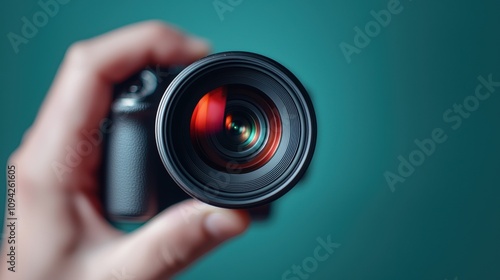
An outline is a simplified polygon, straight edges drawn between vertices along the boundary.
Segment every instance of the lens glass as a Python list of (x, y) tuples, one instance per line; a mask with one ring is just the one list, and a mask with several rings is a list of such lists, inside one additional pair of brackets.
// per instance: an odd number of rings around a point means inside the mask
[(226, 171), (229, 167), (244, 172), (249, 172), (265, 165), (272, 157), (278, 148), (281, 137), (281, 121), (275, 104), (261, 92), (258, 89), (243, 85), (225, 85), (212, 90), (204, 95), (197, 104), (192, 114), (190, 124), (190, 138), (197, 154), (208, 165), (217, 170)]

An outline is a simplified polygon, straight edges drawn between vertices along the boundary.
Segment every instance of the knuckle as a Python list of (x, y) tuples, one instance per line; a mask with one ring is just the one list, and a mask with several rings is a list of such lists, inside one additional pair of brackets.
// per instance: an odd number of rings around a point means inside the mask
[(87, 42), (82, 41), (78, 41), (80, 42), (73, 43), (68, 49), (65, 56), (65, 61), (67, 61), (72, 64), (76, 64), (81, 65), (87, 62), (91, 56), (90, 51), (90, 49)]

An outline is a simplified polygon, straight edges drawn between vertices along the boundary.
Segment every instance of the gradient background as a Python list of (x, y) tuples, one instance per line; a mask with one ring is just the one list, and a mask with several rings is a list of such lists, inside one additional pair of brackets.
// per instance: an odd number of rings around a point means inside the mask
[[(32, 122), (68, 46), (75, 41), (92, 37), (124, 25), (147, 19), (162, 19), (190, 32), (210, 39), (215, 51), (242, 50), (257, 52), (280, 61), (297, 75), (310, 91), (317, 113), (319, 129), (317, 150), (307, 177), (299, 186), (277, 202), (272, 221), (255, 225), (244, 235), (211, 254), (180, 275), (177, 279), (281, 279), (283, 272), (312, 255), (317, 244), (316, 237), (328, 237), (342, 245), (309, 276), (313, 279), (500, 279), (500, 109), (500, 88), (456, 130), (443, 121), (442, 113), (473, 93), (478, 82), (477, 76), (493, 74), (493, 80), (500, 81), (500, 4), (496, 1), (400, 1), (404, 9), (348, 64), (339, 48), (341, 42), (353, 43), (355, 26), (364, 27), (372, 18), (369, 11), (385, 9), (389, 0), (353, 1), (246, 0), (221, 20), (213, 7), (212, 0), (90, 1), (73, 0), (59, 10), (27, 45), (21, 45), (19, 53), (15, 54), (6, 36), (8, 32), (20, 33), (23, 15), (31, 18), (40, 9), (35, 0), (4, 2), (0, 18), (1, 92), (1, 132), (0, 161), (4, 163)], [(430, 137), (432, 129), (441, 127), (449, 137), (405, 182), (397, 185), (392, 193), (383, 175), (385, 171), (396, 172), (400, 153), (406, 158), (416, 147), (412, 141)], [(1, 183), (0, 200), (5, 198), (5, 183)], [(1, 172), (0, 181), (5, 182), (5, 173)]]

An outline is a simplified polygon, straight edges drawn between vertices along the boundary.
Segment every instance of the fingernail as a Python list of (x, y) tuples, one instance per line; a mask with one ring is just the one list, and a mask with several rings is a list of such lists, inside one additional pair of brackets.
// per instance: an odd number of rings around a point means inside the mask
[(191, 36), (187, 38), (187, 48), (188, 46), (190, 52), (195, 53), (208, 53), (210, 46), (208, 42), (204, 39), (198, 37), (192, 36)]
[(216, 211), (209, 214), (205, 219), (205, 227), (209, 234), (213, 236), (216, 240), (222, 241), (229, 238), (239, 234), (245, 230), (246, 226), (245, 219), (240, 216), (237, 212), (230, 210), (223, 210), (221, 211)]

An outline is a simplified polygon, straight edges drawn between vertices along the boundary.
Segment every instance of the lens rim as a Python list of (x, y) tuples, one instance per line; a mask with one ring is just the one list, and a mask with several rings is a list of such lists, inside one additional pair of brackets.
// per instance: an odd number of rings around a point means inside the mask
[[(305, 172), (311, 161), (315, 149), (317, 128), (315, 115), (311, 100), (305, 89), (295, 76), (280, 64), (273, 60), (258, 54), (246, 52), (225, 52), (208, 56), (186, 67), (171, 83), (165, 91), (157, 111), (155, 130), (158, 151), (165, 167), (175, 182), (188, 194), (202, 201), (216, 206), (228, 208), (247, 208), (254, 207), (269, 203), (280, 197), (291, 189), (300, 179)], [(292, 111), (296, 109), (296, 119), (289, 118), (287, 123), (283, 123), (285, 130), (293, 128), (299, 133), (297, 139), (290, 137), (279, 144), (277, 152), (271, 160), (275, 164), (281, 164), (282, 157), (286, 155), (290, 158), (291, 164), (283, 170), (272, 170), (278, 179), (263, 186), (255, 187), (254, 185), (240, 192), (231, 190), (232, 185), (244, 188), (246, 181), (244, 174), (219, 172), (210, 177), (217, 186), (211, 186), (212, 182), (201, 182), (196, 174), (191, 174), (196, 166), (189, 165), (190, 172), (181, 164), (175, 148), (172, 143), (179, 142), (169, 131), (173, 125), (172, 119), (178, 119), (179, 112), (175, 113), (176, 108), (180, 101), (187, 109), (194, 105), (184, 105), (189, 103), (181, 97), (185, 94), (194, 94), (190, 97), (196, 104), (203, 93), (208, 92), (207, 88), (201, 90), (199, 81), (210, 72), (230, 70), (232, 67), (241, 67), (240, 71), (246, 70), (255, 72), (273, 82), (275, 86), (283, 87), (288, 99), (284, 101), (264, 90), (261, 91), (272, 99), (279, 107), (279, 113), (282, 119), (286, 110)], [(292, 144), (296, 146), (296, 151), (291, 155), (287, 147)], [(269, 175), (262, 173), (267, 164), (253, 175)], [(242, 75), (241, 79), (248, 81), (253, 79)], [(251, 83), (260, 83), (259, 79), (255, 78)], [(227, 185), (222, 189), (220, 182)]]

